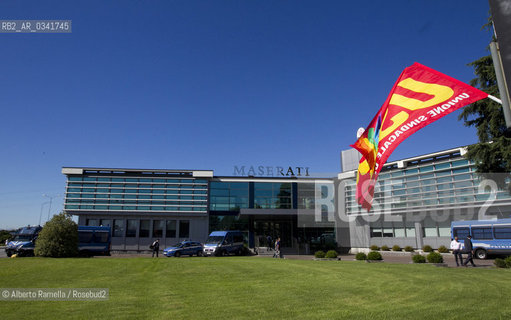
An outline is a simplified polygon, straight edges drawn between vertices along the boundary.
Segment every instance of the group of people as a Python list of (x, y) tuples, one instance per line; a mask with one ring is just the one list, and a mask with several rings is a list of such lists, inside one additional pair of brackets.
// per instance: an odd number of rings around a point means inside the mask
[[(476, 266), (473, 261), (473, 248), (471, 238), (473, 238), (469, 235), (465, 238), (463, 243), (459, 242), (458, 237), (454, 237), (451, 243), (450, 248), (452, 251), (455, 258), (456, 264), (458, 266), (462, 265), (466, 267), (469, 261), (474, 268)], [(464, 262), (463, 260), (463, 254), (468, 254)]]

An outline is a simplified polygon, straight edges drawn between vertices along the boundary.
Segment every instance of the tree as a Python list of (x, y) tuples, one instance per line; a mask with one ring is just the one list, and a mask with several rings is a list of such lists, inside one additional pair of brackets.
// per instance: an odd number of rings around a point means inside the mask
[(71, 218), (71, 216), (65, 213), (60, 213), (60, 214), (53, 216), (53, 218), (45, 224), (38, 237), (34, 252), (36, 256), (55, 257), (72, 257), (78, 255), (78, 226)]
[[(466, 157), (475, 162), (476, 172), (484, 178), (494, 180), (500, 188), (511, 190), (511, 185), (505, 181), (510, 178), (511, 166), (511, 142), (504, 118), (503, 110), (501, 105), (489, 99), (482, 99), (464, 108), (458, 119), (464, 121), (465, 126), (476, 126), (479, 143), (469, 146)], [(472, 66), (477, 77), (470, 82), (471, 85), (493, 96), (499, 96), (493, 61), (491, 56), (485, 56), (467, 65)]]
[(5, 241), (11, 238), (12, 236), (10, 232), (6, 230), (0, 230), (0, 245), (3, 245)]

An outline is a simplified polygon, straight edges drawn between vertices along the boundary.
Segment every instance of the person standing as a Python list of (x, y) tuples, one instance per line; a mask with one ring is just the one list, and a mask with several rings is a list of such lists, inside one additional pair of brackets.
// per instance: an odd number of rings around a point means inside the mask
[[(452, 251), (455, 258), (456, 264), (459, 268), (460, 264), (463, 264), (462, 250), (462, 246), (461, 242), (458, 241), (458, 237), (457, 236), (451, 241), (450, 248)], [(459, 263), (458, 261), (459, 259)]]
[(268, 234), (266, 239), (267, 241), (267, 250), (270, 251), (272, 250), (272, 237), (269, 235)]
[(280, 238), (277, 238), (275, 242), (275, 251), (273, 257), (275, 258), (279, 258), (280, 256)]
[(152, 256), (153, 258), (156, 253), (156, 257), (158, 257), (159, 251), (159, 239), (156, 239), (152, 244), (151, 246), (153, 251), (152, 252)]
[(467, 255), (467, 257), (465, 260), (463, 264), (466, 268), (467, 265), (469, 261), (473, 267), (477, 267), (476, 266), (473, 261), (473, 247), (471, 239), (472, 238), (471, 235), (469, 235), (465, 238), (464, 243), (464, 253), (468, 254)]

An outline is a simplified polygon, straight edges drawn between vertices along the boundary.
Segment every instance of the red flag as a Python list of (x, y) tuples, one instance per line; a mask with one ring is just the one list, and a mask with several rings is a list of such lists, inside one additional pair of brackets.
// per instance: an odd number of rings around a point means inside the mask
[(389, 156), (402, 141), (420, 129), (450, 113), (466, 105), (487, 97), (486, 93), (446, 75), (415, 62), (413, 65), (404, 69), (391, 91), (385, 102), (380, 109), (362, 135), (352, 146), (362, 154), (357, 174), (357, 188), (356, 194), (357, 202), (369, 211), (371, 209), (375, 183), (379, 173)]

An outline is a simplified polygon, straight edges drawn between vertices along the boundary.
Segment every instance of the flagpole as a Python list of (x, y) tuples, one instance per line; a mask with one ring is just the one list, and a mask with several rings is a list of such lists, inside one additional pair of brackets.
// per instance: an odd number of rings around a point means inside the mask
[(488, 98), (502, 105), (502, 100), (491, 95), (488, 95)]
[(502, 105), (506, 126), (510, 131), (511, 127), (511, 117), (510, 102), (509, 93), (507, 90), (506, 81), (503, 69), (502, 62), (497, 42), (493, 41), (490, 44), (490, 51), (494, 66), (498, 89), (500, 94), (501, 100), (499, 103)]

